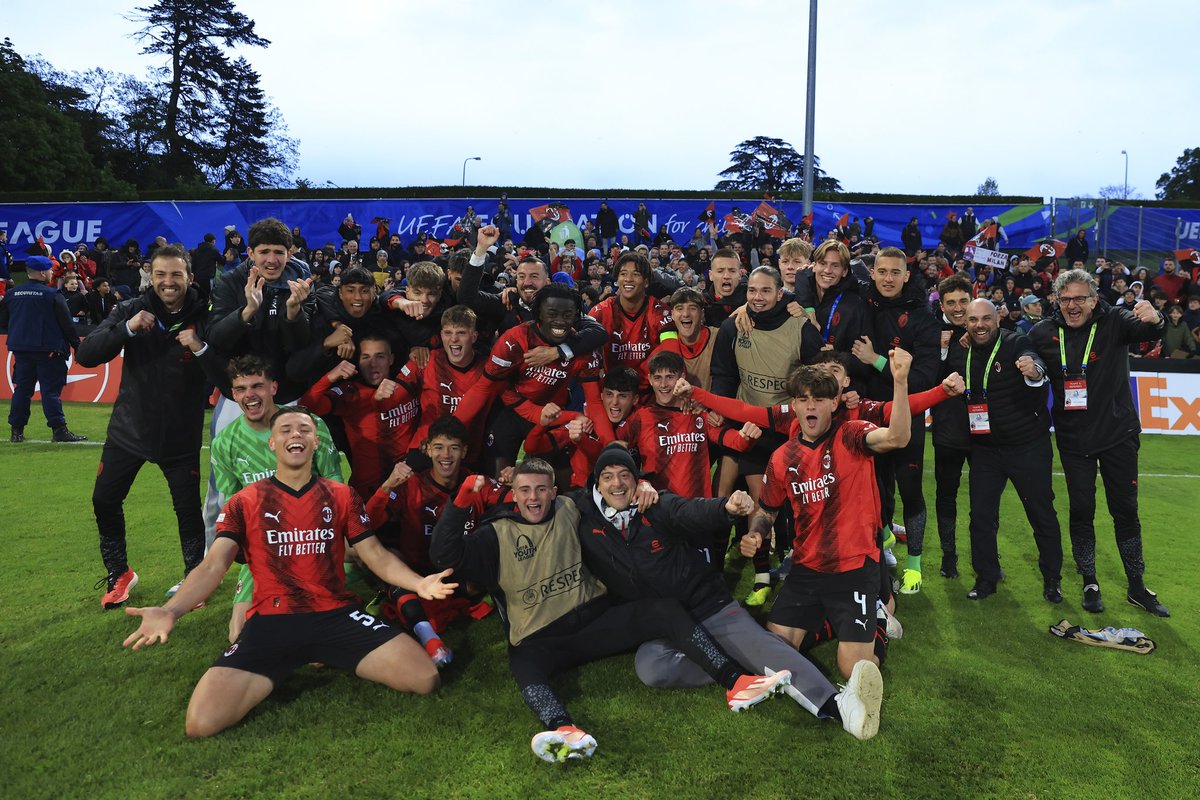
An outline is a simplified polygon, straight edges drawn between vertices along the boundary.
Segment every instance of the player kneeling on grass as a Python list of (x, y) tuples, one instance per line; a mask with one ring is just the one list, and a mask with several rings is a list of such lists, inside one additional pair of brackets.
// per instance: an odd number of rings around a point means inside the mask
[(467, 535), (463, 533), (477, 493), (486, 487), (483, 475), (466, 479), (434, 528), (430, 552), (435, 564), (452, 567), (458, 577), (490, 589), (507, 629), (510, 668), (526, 703), (548, 729), (532, 737), (533, 752), (548, 762), (591, 756), (597, 740), (577, 727), (548, 681), (556, 672), (611, 655), (631, 651), (644, 641), (667, 639), (727, 690), (728, 707), (737, 712), (762, 700), (791, 682), (786, 669), (767, 677), (747, 674), (724, 653), (676, 599), (658, 598), (614, 605), (606, 589), (583, 563), (579, 535), (581, 511), (571, 498), (557, 496), (553, 466), (539, 458), (527, 458), (514, 469), (512, 491), (515, 506), (502, 506)]
[[(880, 564), (876, 534), (880, 500), (874, 473), (873, 455), (902, 448), (909, 441), (911, 420), (907, 396), (907, 376), (913, 357), (897, 348), (890, 355), (895, 388), (890, 427), (881, 428), (862, 420), (833, 421), (840, 387), (832, 372), (823, 367), (801, 366), (789, 376), (787, 384), (800, 431), (770, 456), (758, 508), (750, 522), (750, 531), (741, 541), (741, 553), (751, 557), (771, 530), (775, 517), (786, 501), (791, 505), (794, 522), (793, 566), (770, 612), (767, 627), (799, 649), (808, 631), (817, 629), (828, 617), (839, 638), (837, 659), (840, 672), (848, 679), (847, 689), (876, 706), (883, 687), (874, 648)], [(873, 735), (879, 717), (865, 724), (863, 732)]]
[(163, 607), (126, 609), (128, 614), (142, 617), (141, 626), (123, 642), (135, 648), (166, 641), (178, 618), (208, 598), (240, 551), (255, 578), (252, 613), (238, 640), (218, 658), (197, 684), (188, 706), (185, 728), (188, 737), (211, 736), (237, 723), (298, 666), (318, 660), (398, 690), (427, 695), (440, 684), (436, 667), (417, 641), (366, 613), (345, 587), (343, 564), (346, 541), (374, 574), (431, 600), (450, 596), (458, 584), (441, 582), (450, 570), (422, 578), (384, 548), (370, 530), (361, 499), (349, 487), (312, 475), (312, 458), (318, 443), (316, 421), (305, 408), (283, 407), (272, 416), (269, 444), (277, 459), (275, 475), (235, 493), (218, 519), (217, 538), (207, 556)]

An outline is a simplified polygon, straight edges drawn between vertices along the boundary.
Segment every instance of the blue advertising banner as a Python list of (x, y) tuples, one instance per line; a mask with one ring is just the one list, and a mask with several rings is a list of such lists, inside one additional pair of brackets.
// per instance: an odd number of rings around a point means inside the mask
[[(272, 216), (300, 229), (311, 247), (342, 242), (336, 230), (348, 212), (363, 226), (365, 239), (373, 235), (375, 216), (389, 218), (391, 233), (398, 233), (406, 245), (420, 231), (441, 239), (470, 205), (486, 223), (496, 211), (496, 198), (441, 198), (437, 199), (379, 199), (0, 204), (0, 229), (8, 232), (10, 249), (18, 260), (39, 235), (54, 251), (104, 236), (114, 248), (132, 238), (144, 247), (158, 235), (193, 248), (209, 231), (221, 238), (224, 227), (232, 225), (244, 234), (253, 221)], [(1105, 248), (1132, 250), (1163, 251), (1200, 246), (1200, 209), (1177, 209), (1123, 207), (1107, 209), (1101, 236)], [(934, 248), (950, 211), (962, 215), (966, 205), (897, 205), (830, 202), (814, 207), (814, 225), (817, 237), (823, 237), (843, 214), (874, 221), (874, 233), (886, 244), (900, 244), (901, 229), (915, 216), (927, 248)], [(1000, 247), (1024, 250), (1046, 236), (1067, 239), (1077, 227), (1087, 228), (1094, 243), (1095, 209), (1072, 210), (1072, 216), (1058, 216), (1051, 231), (1051, 208), (1044, 204), (1014, 205), (974, 205), (974, 213), (981, 224), (986, 218), (998, 218), (1003, 231)], [(675, 241), (686, 242), (703, 223), (699, 221), (709, 202), (705, 200), (646, 200), (613, 198), (606, 200), (618, 215), (622, 234), (634, 235), (633, 217), (639, 202), (646, 202), (653, 234), (663, 226)], [(595, 217), (600, 199), (512, 199), (513, 237), (518, 240), (533, 222), (528, 210), (552, 202), (565, 202), (579, 227)], [(736, 208), (747, 214), (758, 204), (754, 201), (716, 201), (715, 214), (719, 221)], [(801, 202), (779, 202), (771, 205), (794, 223), (802, 217)]]

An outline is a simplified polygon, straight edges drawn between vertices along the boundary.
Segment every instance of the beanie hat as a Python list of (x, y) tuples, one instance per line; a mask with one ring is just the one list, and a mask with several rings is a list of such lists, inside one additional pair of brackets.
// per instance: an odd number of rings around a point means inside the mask
[(593, 469), (593, 479), (597, 481), (604, 468), (611, 466), (624, 466), (636, 476), (638, 472), (638, 467), (633, 457), (625, 447), (615, 442), (606, 446), (598, 457)]

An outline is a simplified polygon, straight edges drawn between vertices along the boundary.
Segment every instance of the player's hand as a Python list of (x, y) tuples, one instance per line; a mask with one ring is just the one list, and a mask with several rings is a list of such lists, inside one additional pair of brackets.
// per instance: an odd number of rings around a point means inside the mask
[(632, 504), (637, 506), (643, 512), (648, 508), (656, 504), (659, 499), (659, 493), (648, 481), (642, 480), (637, 483)]
[(166, 642), (174, 626), (176, 620), (175, 615), (161, 607), (127, 607), (125, 611), (127, 615), (141, 617), (142, 621), (138, 629), (124, 640), (123, 647), (131, 647), (135, 650), (140, 649), (145, 646)]
[(965, 333), (958, 339), (959, 346), (964, 349), (969, 349), (971, 345), (969, 334)]
[(428, 347), (412, 347), (409, 351), (409, 358), (415, 362), (418, 368), (423, 370), (426, 366), (431, 356), (431, 349)]
[(198, 353), (205, 345), (196, 332), (194, 328), (189, 327), (182, 330), (177, 334), (176, 339), (181, 345), (189, 349), (194, 353)]
[(942, 381), (941, 386), (948, 396), (952, 397), (962, 395), (965, 391), (965, 383), (963, 378), (959, 373), (955, 372), (949, 375)]
[(357, 367), (348, 361), (344, 360), (336, 365), (326, 376), (330, 383), (334, 383), (351, 378), (358, 372)]
[(490, 247), (496, 244), (499, 238), (500, 234), (499, 228), (494, 225), (489, 224), (479, 229), (477, 233), (477, 242), (475, 250), (475, 254), (481, 256), (485, 255)]
[(595, 429), (591, 419), (584, 415), (580, 415), (567, 423), (565, 427), (569, 437), (573, 442), (579, 442), (586, 434), (590, 433)]
[(852, 344), (852, 354), (863, 363), (869, 365), (873, 365), (879, 356), (875, 351), (871, 342), (867, 336), (863, 335)]
[(902, 382), (906, 382), (912, 365), (912, 355), (902, 348), (896, 347), (889, 352), (889, 358), (894, 382), (898, 383)]
[(515, 466), (507, 466), (501, 469), (496, 479), (498, 483), (509, 486), (512, 484), (513, 474), (515, 470)]
[(847, 390), (842, 393), (841, 398), (843, 406), (848, 409), (852, 409), (857, 408), (861, 401), (861, 398), (858, 392), (854, 390)]
[(524, 354), (524, 362), (526, 366), (537, 368), (560, 360), (561, 354), (556, 346), (544, 345), (529, 349)]
[(940, 346), (943, 350), (948, 348), (952, 337), (952, 330), (942, 330), (940, 336)]
[(307, 278), (294, 281), (288, 280), (289, 296), (286, 302), (286, 310), (288, 319), (294, 319), (301, 309), (302, 305), (309, 296), (311, 292), (312, 280)]
[(389, 300), (389, 307), (393, 310), (402, 312), (414, 319), (420, 320), (424, 318), (428, 315), (429, 311), (421, 302), (414, 300), (407, 299), (406, 297), (395, 296)]
[(755, 509), (756, 504), (745, 491), (737, 490), (730, 495), (725, 505), (726, 511), (733, 516), (747, 516)]
[(1037, 380), (1043, 376), (1043, 372), (1038, 366), (1032, 357), (1028, 355), (1021, 355), (1015, 363), (1022, 376), (1028, 380)]
[(542, 409), (539, 419), (539, 424), (544, 427), (551, 425), (562, 413), (561, 407), (552, 402), (545, 405)]
[(709, 426), (715, 427), (719, 427), (723, 425), (726, 419), (720, 414), (714, 411), (709, 411), (706, 416), (706, 421)]
[(685, 377), (680, 377), (673, 388), (672, 392), (675, 397), (691, 397), (693, 392), (694, 387), (688, 381)]
[(334, 352), (340, 358), (348, 361), (354, 358), (356, 347), (352, 342), (349, 342), (338, 345)]
[(1133, 306), (1133, 314), (1139, 321), (1148, 324), (1157, 325), (1162, 319), (1160, 312), (1156, 310), (1151, 302), (1144, 300), (1140, 300)]
[(763, 431), (759, 426), (751, 422), (746, 422), (739, 431), (739, 435), (748, 440), (756, 440), (761, 437)]
[(453, 569), (446, 569), (441, 572), (422, 578), (415, 587), (418, 596), (427, 600), (440, 600), (451, 596), (459, 584), (455, 583), (447, 583), (443, 580), (452, 574)]
[(739, 552), (743, 557), (752, 558), (756, 553), (761, 545), (763, 540), (761, 534), (755, 533), (748, 533), (741, 538), (739, 542)]
[(518, 302), (519, 296), (519, 290), (515, 287), (507, 287), (501, 291), (500, 298), (506, 308), (510, 309)]
[(127, 321), (128, 328), (135, 333), (141, 331), (147, 331), (153, 328), (156, 322), (156, 317), (150, 311), (141, 310)]
[(735, 321), (736, 329), (739, 335), (749, 335), (754, 329), (754, 325), (749, 316), (747, 305), (743, 304), (734, 311), (731, 315)]
[(243, 320), (249, 322), (248, 317), (252, 317), (261, 306), (263, 299), (264, 286), (266, 281), (265, 277), (261, 276), (257, 267), (250, 267), (244, 292), (247, 306), (243, 309)]
[(803, 306), (800, 305), (798, 301), (791, 301), (786, 308), (790, 316), (794, 318), (809, 318)]
[(380, 487), (386, 491), (390, 491), (401, 485), (415, 474), (411, 468), (406, 462), (402, 461), (396, 464), (387, 478)]
[(350, 327), (339, 321), (335, 321), (332, 323), (334, 330), (323, 340), (323, 349), (336, 350), (342, 345), (352, 343), (353, 332)]
[(386, 378), (381, 381), (374, 394), (374, 399), (378, 402), (386, 400), (391, 398), (400, 387), (395, 381)]

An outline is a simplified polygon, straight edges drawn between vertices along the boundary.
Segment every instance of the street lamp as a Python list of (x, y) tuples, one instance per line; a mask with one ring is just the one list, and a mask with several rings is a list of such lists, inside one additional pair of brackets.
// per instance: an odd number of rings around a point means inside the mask
[(481, 157), (476, 156), (467, 158), (463, 160), (462, 175), (462, 186), (466, 187), (465, 186), (465, 182), (466, 166), (469, 161), (481, 161)]
[(1128, 154), (1126, 150), (1122, 150), (1121, 153), (1125, 158), (1124, 188), (1123, 197), (1124, 200), (1128, 200)]
[(337, 184), (329, 180), (324, 181), (329, 187), (341, 189), (343, 187), (341, 187)]

